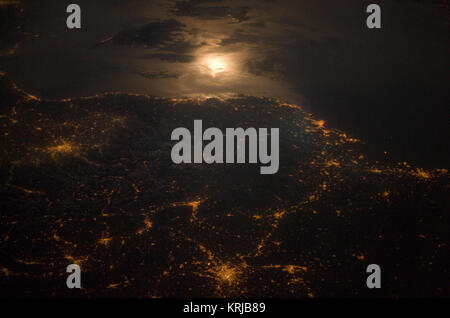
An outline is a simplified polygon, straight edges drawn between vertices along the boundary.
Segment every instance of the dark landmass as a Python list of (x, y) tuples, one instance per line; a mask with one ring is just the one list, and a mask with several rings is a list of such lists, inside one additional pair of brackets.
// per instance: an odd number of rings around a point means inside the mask
[[(448, 172), (443, 169), (427, 170), (397, 162), (383, 163), (372, 162), (364, 156), (362, 143), (342, 132), (329, 129), (298, 106), (285, 104), (275, 100), (245, 96), (227, 99), (169, 99), (113, 93), (94, 97), (60, 100), (43, 100), (22, 92), (3, 76), (0, 80), (0, 203), (0, 296), (44, 296), (193, 297), (292, 297), (449, 296), (449, 217)], [(259, 165), (174, 165), (170, 158), (170, 132), (177, 127), (192, 127), (194, 119), (202, 119), (205, 127), (280, 127), (280, 171), (274, 175), (259, 175)], [(365, 285), (367, 264), (378, 263), (382, 269), (382, 290), (369, 290)], [(66, 288), (66, 266), (72, 263), (80, 264), (82, 271), (82, 290), (76, 291)]]

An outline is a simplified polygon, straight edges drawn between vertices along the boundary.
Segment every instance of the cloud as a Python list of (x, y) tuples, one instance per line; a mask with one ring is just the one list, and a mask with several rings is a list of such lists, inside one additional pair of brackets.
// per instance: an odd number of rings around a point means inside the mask
[(227, 6), (201, 6), (204, 4), (210, 2), (215, 2), (217, 1), (205, 0), (190, 0), (186, 1), (176, 1), (172, 11), (175, 15), (180, 16), (186, 16), (199, 18), (204, 19), (211, 19), (230, 18), (237, 22), (245, 21), (249, 19), (248, 12), (248, 8), (246, 7), (231, 8)]
[(16, 5), (20, 4), (20, 1), (18, 0), (0, 0), (0, 7), (4, 7), (12, 5)]
[(219, 45), (224, 46), (226, 46), (239, 43), (254, 43), (258, 41), (261, 37), (257, 35), (247, 32), (241, 29), (237, 29), (231, 36), (221, 40), (219, 44)]
[(119, 32), (111, 38), (104, 41), (101, 43), (111, 43), (117, 45), (143, 46), (150, 47), (156, 47), (170, 43), (184, 42), (181, 38), (181, 34), (185, 27), (184, 24), (174, 19), (171, 19), (160, 22), (150, 22), (138, 27), (132, 27)]
[(156, 78), (163, 79), (169, 79), (173, 78), (175, 79), (179, 78), (180, 74), (172, 73), (165, 71), (161, 71), (157, 72), (140, 72), (139, 75), (141, 75), (143, 77), (150, 79), (158, 79)]
[(158, 59), (160, 60), (175, 63), (173, 62), (184, 63), (188, 63), (193, 61), (195, 57), (192, 55), (183, 54), (167, 53), (156, 53), (152, 54), (147, 54), (140, 56), (144, 58), (154, 59)]
[(143, 47), (149, 49), (154, 49), (158, 52), (149, 54), (143, 54), (139, 56), (141, 58), (158, 59), (163, 61), (185, 63), (191, 62), (194, 58), (192, 54), (194, 50), (202, 45), (193, 43), (193, 35), (195, 38), (195, 32), (186, 30), (186, 25), (174, 19), (171, 19), (160, 22), (150, 22), (138, 27), (133, 27), (120, 31), (112, 37), (100, 42), (96, 47), (108, 43), (119, 46)]

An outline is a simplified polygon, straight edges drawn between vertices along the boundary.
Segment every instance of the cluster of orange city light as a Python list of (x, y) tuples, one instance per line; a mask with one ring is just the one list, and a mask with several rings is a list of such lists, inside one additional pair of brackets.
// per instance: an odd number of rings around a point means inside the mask
[[(324, 140), (323, 149), (309, 164), (318, 171), (316, 184), (310, 192), (298, 194), (298, 201), (283, 208), (273, 206), (253, 211), (243, 211), (238, 209), (227, 211), (224, 215), (231, 218), (239, 214), (249, 214), (255, 229), (262, 229), (248, 244), (253, 246), (247, 254), (236, 254), (232, 257), (223, 255), (198, 238), (192, 238), (187, 235), (181, 236), (183, 229), (178, 228), (170, 229), (168, 237), (160, 238), (164, 240), (183, 240), (193, 242), (197, 255), (190, 261), (196, 275), (207, 279), (211, 285), (215, 286), (216, 296), (237, 296), (245, 291), (245, 281), (253, 271), (276, 271), (288, 277), (288, 284), (295, 292), (295, 286), (305, 287), (310, 297), (315, 296), (305, 275), (316, 270), (307, 262), (315, 262), (320, 266), (324, 266), (321, 259), (307, 260), (295, 259), (288, 263), (284, 262), (260, 265), (253, 263), (269, 249), (282, 250), (282, 242), (273, 237), (288, 217), (298, 213), (319, 213), (310, 206), (320, 199), (346, 177), (340, 168), (351, 166), (375, 175), (398, 176), (407, 175), (424, 181), (448, 172), (443, 169), (427, 170), (412, 167), (404, 163), (394, 166), (384, 166), (377, 163), (373, 164), (364, 156), (356, 152), (332, 153), (327, 149), (347, 144), (352, 145), (360, 141), (342, 132), (326, 128), (324, 120), (316, 120), (310, 115), (306, 115), (304, 132), (318, 135)], [(154, 218), (171, 208), (184, 207), (191, 208), (192, 212), (188, 219), (192, 227), (199, 232), (218, 232), (207, 220), (200, 210), (204, 204), (209, 202), (209, 198), (202, 193), (196, 193), (186, 200), (147, 205), (134, 212), (122, 211), (122, 218), (133, 217), (138, 226), (132, 233), (126, 233), (116, 238), (112, 233), (110, 223), (115, 216), (109, 212), (115, 198), (120, 195), (121, 187), (130, 186), (134, 191), (134, 198), (130, 198), (129, 207), (133, 206), (145, 191), (136, 179), (116, 176), (119, 186), (109, 188), (105, 186), (90, 194), (90, 199), (103, 202), (101, 213), (95, 217), (95, 221), (101, 225), (102, 230), (92, 235), (95, 239), (91, 252), (78, 250), (78, 243), (67, 241), (60, 233), (72, 220), (59, 218), (54, 223), (54, 229), (51, 238), (65, 261), (86, 265), (87, 269), (95, 267), (98, 262), (94, 255), (101, 255), (105, 251), (124, 246), (130, 238), (137, 237), (142, 238), (156, 229)], [(45, 196), (43, 191), (24, 188), (14, 183), (14, 168), (38, 163), (40, 156), (47, 154), (46, 160), (58, 162), (67, 157), (76, 157), (91, 165), (100, 167), (102, 163), (90, 159), (87, 153), (90, 148), (101, 151), (116, 130), (127, 126), (127, 118), (123, 116), (112, 116), (105, 113), (86, 115), (84, 122), (68, 122), (67, 126), (73, 128), (73, 134), (69, 137), (58, 136), (56, 127), (61, 123), (46, 121), (42, 118), (36, 120), (35, 126), (53, 133), (45, 146), (28, 145), (26, 152), (14, 159), (9, 175), (7, 186), (19, 189), (27, 195), (37, 194)], [(210, 70), (215, 75), (226, 71), (227, 64), (224, 60), (211, 59), (206, 62)], [(161, 280), (176, 267), (180, 271), (187, 270), (184, 262), (177, 264), (178, 260), (173, 259), (169, 267), (161, 271)], [(106, 288), (113, 289), (128, 285), (132, 283), (128, 277), (123, 277), (122, 281), (111, 282)], [(10, 116), (9, 125), (17, 125), (21, 115), (13, 108), (10, 114), (1, 116)], [(299, 183), (305, 182), (301, 167), (289, 176)], [(378, 194), (380, 200), (390, 200), (391, 190), (383, 187)], [(287, 107), (301, 111), (300, 106), (278, 102), (278, 107)], [(171, 99), (173, 106), (193, 99)], [(1, 270), (6, 276), (15, 274), (4, 265)], [(60, 262), (56, 257), (48, 262), (56, 268)], [(33, 264), (40, 261), (17, 259), (25, 264)], [(28, 100), (34, 103), (39, 102), (38, 98), (26, 95)], [(364, 254), (355, 253), (353, 257), (364, 261)], [(84, 195), (74, 193), (73, 198), (85, 199)], [(75, 132), (88, 137), (82, 140), (76, 136)], [(160, 244), (153, 237), (150, 246)], [(68, 105), (75, 101), (69, 99), (62, 101)], [(284, 198), (279, 198), (279, 205), (284, 205)], [(117, 162), (116, 167), (126, 166), (121, 162)], [(341, 217), (341, 210), (337, 209), (336, 216)], [(201, 103), (202, 99), (196, 99), (196, 103)], [(119, 158), (125, 162), (129, 158)], [(116, 264), (109, 264), (112, 269)], [(80, 190), (84, 185), (80, 184)]]

